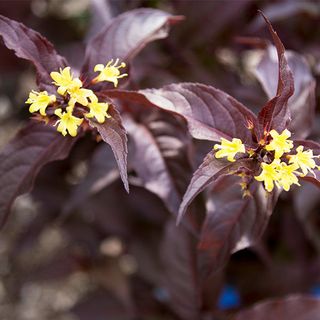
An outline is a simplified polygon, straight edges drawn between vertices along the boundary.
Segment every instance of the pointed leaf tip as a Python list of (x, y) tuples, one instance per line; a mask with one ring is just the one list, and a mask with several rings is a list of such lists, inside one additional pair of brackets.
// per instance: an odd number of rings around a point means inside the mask
[(65, 58), (59, 55), (52, 44), (47, 39), (37, 32), (27, 27), (23, 24), (0, 15), (0, 36), (2, 36), (5, 46), (14, 51), (17, 57), (28, 60), (34, 64), (37, 72), (37, 81), (40, 88), (52, 92), (56, 92), (50, 76), (50, 72), (58, 69), (67, 65)]
[(293, 76), (287, 62), (285, 55), (285, 49), (280, 39), (266, 16), (260, 11), (259, 12), (266, 22), (276, 48), (278, 57), (278, 78), (277, 91), (275, 97), (268, 101), (266, 105), (261, 110), (258, 115), (260, 138), (262, 138), (265, 131), (269, 132), (272, 128), (280, 132), (286, 128), (290, 120), (290, 111), (288, 107), (288, 101), (294, 92), (294, 83)]
[(127, 146), (127, 136), (126, 131), (122, 124), (122, 120), (120, 114), (113, 105), (110, 105), (108, 111), (111, 117), (106, 119), (104, 123), (102, 124), (96, 122), (91, 120), (89, 122), (91, 126), (97, 129), (100, 134), (103, 141), (107, 143), (111, 147), (118, 165), (119, 170), (122, 181), (127, 192), (129, 193), (129, 187), (127, 171), (127, 155), (128, 151)]

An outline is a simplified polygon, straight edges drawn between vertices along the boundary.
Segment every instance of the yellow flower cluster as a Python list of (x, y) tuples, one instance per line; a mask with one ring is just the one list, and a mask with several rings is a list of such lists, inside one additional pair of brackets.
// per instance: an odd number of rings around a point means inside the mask
[[(270, 151), (274, 151), (274, 159), (270, 164), (264, 163), (261, 164), (262, 171), (260, 175), (255, 177), (256, 180), (264, 182), (265, 189), (270, 192), (273, 190), (274, 186), (281, 187), (287, 192), (293, 184), (299, 185), (298, 176), (306, 176), (309, 172), (314, 174), (314, 169), (319, 169), (314, 160), (315, 157), (312, 150), (304, 150), (304, 146), (297, 146), (295, 154), (287, 154), (292, 151), (293, 145), (293, 141), (289, 140), (291, 134), (289, 130), (286, 129), (280, 134), (274, 130), (270, 131), (270, 135), (272, 138), (271, 142), (265, 146), (265, 150)], [(282, 156), (287, 162), (281, 160)]]
[[(316, 164), (314, 158), (318, 158), (320, 156), (314, 156), (312, 149), (305, 150), (300, 144), (292, 155), (293, 141), (289, 140), (291, 134), (289, 130), (286, 129), (280, 134), (274, 130), (270, 131), (270, 135), (271, 139), (269, 143), (263, 146), (263, 150), (268, 153), (263, 157), (264, 161), (261, 164), (261, 173), (254, 178), (258, 181), (262, 181), (266, 190), (269, 192), (273, 191), (275, 185), (278, 187), (288, 191), (293, 184), (300, 185), (297, 177), (302, 177), (310, 173), (314, 175), (314, 169), (320, 169)], [(235, 138), (230, 141), (221, 137), (221, 144), (217, 144), (214, 146), (214, 150), (220, 150), (215, 153), (215, 158), (220, 158), (227, 157), (227, 160), (234, 162), (237, 153), (246, 153), (245, 147), (241, 140)], [(250, 158), (256, 153), (252, 149), (248, 149), (247, 153)]]
[(265, 188), (269, 193), (274, 189), (274, 184), (279, 187), (283, 187), (284, 191), (289, 191), (291, 185), (294, 184), (299, 185), (297, 176), (298, 172), (296, 170), (299, 168), (294, 164), (288, 165), (284, 162), (281, 162), (280, 159), (275, 159), (272, 163), (268, 164), (263, 162), (261, 165), (262, 171), (260, 175), (254, 178), (258, 181), (263, 181)]
[(245, 153), (245, 147), (241, 140), (236, 138), (234, 138), (230, 141), (224, 138), (221, 138), (221, 145), (217, 144), (214, 146), (214, 150), (220, 150), (215, 153), (215, 157), (217, 158), (221, 158), (226, 157), (228, 161), (233, 162), (235, 161), (235, 158), (234, 158), (237, 153)]
[[(91, 89), (83, 88), (83, 83), (79, 78), (75, 78), (71, 72), (70, 66), (63, 69), (60, 68), (59, 72), (54, 71), (50, 73), (54, 85), (58, 87), (57, 92), (63, 99), (57, 99), (57, 95), (49, 95), (47, 91), (37, 92), (33, 90), (30, 93), (26, 103), (30, 105), (29, 109), (30, 113), (39, 112), (42, 117), (48, 117), (47, 108), (52, 106), (54, 115), (58, 117), (55, 123), (58, 132), (65, 136), (69, 134), (74, 137), (78, 134), (78, 127), (82, 124), (84, 119), (89, 119), (93, 118), (100, 123), (104, 123), (106, 118), (111, 117), (107, 112), (109, 107), (108, 103), (103, 102), (99, 102), (98, 98)], [(113, 59), (105, 65), (99, 64), (95, 66), (94, 71), (101, 73), (91, 81), (94, 83), (105, 81), (113, 83), (115, 87), (118, 85), (118, 79), (125, 77), (128, 74), (121, 74), (119, 69), (127, 66), (123, 62), (118, 66), (119, 58), (113, 64)], [(74, 113), (85, 116), (79, 118)]]

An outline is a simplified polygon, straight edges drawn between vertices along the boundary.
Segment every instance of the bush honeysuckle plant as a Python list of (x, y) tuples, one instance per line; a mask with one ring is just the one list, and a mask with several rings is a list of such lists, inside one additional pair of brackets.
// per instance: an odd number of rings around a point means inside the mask
[[(159, 277), (155, 271), (148, 274), (148, 280), (160, 288), (164, 286), (170, 298), (165, 302), (179, 319), (196, 320), (207, 318), (216, 307), (216, 294), (221, 288), (221, 280), (216, 280), (232, 253), (257, 244), (265, 230), (273, 210), (282, 191), (291, 192), (305, 181), (320, 187), (320, 144), (306, 139), (310, 133), (315, 111), (315, 81), (305, 61), (299, 54), (286, 50), (269, 20), (262, 14), (274, 44), (268, 44), (252, 72), (266, 93), (269, 99), (257, 115), (229, 94), (212, 86), (198, 83), (182, 83), (170, 84), (158, 89), (131, 90), (132, 60), (148, 42), (168, 37), (169, 27), (182, 20), (182, 16), (173, 16), (160, 10), (150, 9), (136, 9), (115, 17), (87, 42), (82, 66), (79, 70), (57, 53), (52, 44), (37, 32), (4, 16), (0, 16), (0, 34), (6, 47), (14, 51), (17, 57), (30, 61), (35, 67), (38, 88), (33, 88), (24, 102), (32, 115), (31, 119), (3, 149), (0, 155), (0, 217), (2, 226), (7, 221), (14, 201), (19, 195), (29, 192), (37, 199), (41, 197), (41, 187), (45, 174), (52, 179), (52, 190), (45, 191), (44, 199), (52, 197), (61, 206), (51, 215), (66, 222), (67, 234), (69, 218), (81, 211), (86, 230), (94, 225), (93, 237), (116, 235), (128, 242), (128, 250), (136, 250), (142, 260), (150, 253), (152, 262), (160, 260), (164, 271)], [(102, 260), (94, 259), (83, 251), (75, 259), (83, 270)], [(87, 173), (76, 183), (65, 182), (84, 161), (88, 167)], [(128, 307), (132, 318), (139, 318), (144, 311), (139, 302), (129, 299)], [(130, 249), (130, 241), (135, 237), (139, 238), (138, 246)], [(150, 245), (147, 251), (138, 249), (142, 242)], [(121, 179), (125, 189), (130, 195), (123, 194)], [(144, 224), (151, 228), (145, 235)], [(128, 216), (134, 211), (139, 217)], [(77, 238), (82, 229), (75, 231)], [(141, 229), (133, 229), (141, 223)], [(160, 244), (154, 245), (155, 237)]]

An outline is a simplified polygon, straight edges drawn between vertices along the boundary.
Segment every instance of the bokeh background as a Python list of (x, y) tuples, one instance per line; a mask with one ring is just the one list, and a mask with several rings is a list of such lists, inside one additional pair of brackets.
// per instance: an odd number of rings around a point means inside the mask
[[(159, 250), (163, 221), (167, 219), (167, 214), (160, 200), (145, 190), (134, 188), (131, 195), (127, 196), (118, 180), (114, 181), (112, 192), (106, 188), (93, 195), (94, 201), (87, 200), (81, 209), (67, 214), (63, 203), (80, 181), (87, 175), (88, 165), (83, 154), (91, 151), (90, 146), (74, 150), (71, 161), (46, 165), (37, 179), (33, 193), (19, 197), (15, 204), (9, 222), (0, 234), (0, 320), (80, 320), (133, 319), (132, 314), (138, 304), (140, 312), (136, 319), (182, 319), (170, 307), (168, 292), (161, 284), (162, 267), (155, 253)], [(143, 7), (158, 8), (171, 13), (185, 16), (185, 21), (173, 27), (168, 38), (148, 45), (134, 61), (131, 71), (131, 89), (159, 87), (169, 83), (190, 81), (212, 85), (225, 91), (256, 112), (268, 99), (251, 71), (263, 48), (264, 38), (268, 38), (267, 27), (257, 12), (261, 10), (268, 16), (286, 48), (302, 54), (306, 59), (317, 82), (316, 92), (317, 112), (311, 138), (320, 142), (320, 1), (265, 1), (241, 0), (237, 1), (129, 0), (23, 0), (0, 0), (0, 14), (22, 22), (47, 37), (75, 69), (81, 65), (84, 52), (84, 44), (115, 16), (132, 9)], [(306, 293), (320, 297), (320, 204), (319, 191), (312, 185), (303, 186), (283, 195), (278, 204), (260, 246), (234, 254), (227, 267), (217, 281), (217, 289), (210, 299), (216, 299), (216, 318), (223, 319), (225, 314), (263, 299), (297, 293)], [(0, 147), (4, 146), (28, 120), (29, 114), (24, 102), (30, 90), (36, 88), (34, 71), (28, 63), (17, 58), (1, 44), (0, 49)], [(131, 212), (119, 212), (118, 202), (130, 203)], [(60, 175), (63, 179), (53, 179)]]

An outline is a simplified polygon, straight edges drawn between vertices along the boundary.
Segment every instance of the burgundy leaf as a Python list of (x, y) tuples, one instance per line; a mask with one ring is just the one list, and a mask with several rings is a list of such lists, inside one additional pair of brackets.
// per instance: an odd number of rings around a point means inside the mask
[(37, 73), (37, 81), (40, 89), (45, 89), (52, 92), (55, 92), (50, 75), (50, 72), (58, 69), (67, 65), (65, 59), (59, 55), (58, 55), (53, 46), (48, 40), (35, 31), (26, 27), (25, 25), (0, 15), (0, 35), (3, 37), (4, 43), (8, 48), (14, 50), (16, 55), (21, 58), (31, 61), (35, 66)]
[(158, 195), (164, 202), (172, 212), (177, 213), (181, 199), (175, 185), (175, 183), (170, 173), (165, 160), (163, 157), (159, 144), (148, 127), (142, 124), (139, 124), (132, 120), (128, 119), (125, 123), (127, 129), (134, 144), (134, 152), (132, 165), (143, 182), (144, 187), (150, 191)]
[[(209, 207), (206, 219), (202, 229), (199, 246), (207, 257), (206, 270), (202, 273), (210, 272), (215, 272), (225, 265), (231, 253), (241, 250), (254, 244), (262, 235), (266, 227), (279, 194), (278, 190), (271, 193), (266, 192), (261, 183), (253, 182), (249, 190), (252, 195), (243, 198), (241, 190), (239, 185), (232, 181), (235, 191), (227, 182), (226, 190), (222, 190), (216, 204), (213, 200), (213, 206)], [(237, 197), (234, 193), (238, 193)]]
[(161, 256), (163, 263), (165, 278), (165, 283), (169, 291), (171, 305), (174, 310), (182, 319), (191, 320), (195, 320), (200, 319), (201, 297), (201, 292), (199, 284), (199, 278), (197, 266), (197, 255), (195, 238), (182, 226), (177, 227), (173, 220), (168, 222), (162, 243), (161, 250)]
[(17, 135), (2, 151), (0, 155), (0, 182), (2, 187), (0, 193), (0, 212), (1, 226), (5, 223), (9, 214), (11, 206), (16, 197), (31, 190), (34, 179), (44, 165), (52, 161), (63, 159), (68, 155), (72, 146), (76, 139), (62, 136), (54, 128), (45, 126), (42, 124), (32, 123), (20, 131)]
[(178, 218), (178, 223), (180, 222), (189, 205), (197, 195), (201, 192), (211, 183), (218, 179), (220, 176), (225, 175), (237, 170), (239, 167), (250, 165), (251, 160), (239, 160), (234, 163), (227, 162), (220, 159), (216, 159), (213, 151), (208, 153), (203, 162), (193, 175), (192, 179), (184, 196), (182, 202), (180, 206)]
[[(71, 173), (68, 161), (70, 158), (66, 161), (57, 161), (47, 164), (40, 172), (37, 176), (31, 193), (31, 197), (37, 204), (37, 214), (24, 226), (23, 230), (19, 235), (16, 241), (16, 245), (12, 255), (16, 255), (22, 251), (28, 252), (39, 240), (40, 235), (43, 234), (44, 229), (56, 219), (60, 215), (69, 196), (71, 186), (67, 179), (61, 179)], [(74, 155), (74, 148), (72, 153)]]
[[(151, 283), (157, 286), (163, 286), (163, 281), (164, 271), (162, 266), (160, 262), (159, 247), (163, 233), (162, 227), (164, 226), (167, 219), (167, 214), (165, 214), (165, 221), (162, 221), (161, 228), (154, 228), (154, 225), (148, 224), (147, 228), (140, 229), (140, 232), (135, 233), (127, 248), (128, 253), (133, 255), (137, 261), (139, 265), (139, 276), (144, 279), (149, 283)], [(135, 300), (138, 304), (138, 311), (141, 307), (141, 310), (145, 309), (144, 301), (139, 302), (139, 295), (133, 287), (135, 291), (133, 296)], [(148, 209), (150, 216), (153, 215), (156, 206), (156, 203), (149, 202), (148, 204), (152, 206)], [(139, 189), (143, 191), (144, 195), (152, 194), (146, 190), (142, 188)], [(160, 202), (160, 206), (164, 209), (159, 199), (158, 204)]]
[(93, 154), (89, 164), (88, 165), (88, 173), (84, 179), (76, 186), (73, 189), (70, 197), (64, 207), (64, 212), (66, 213), (73, 209), (75, 206), (78, 207), (82, 205), (84, 201), (93, 194), (97, 193), (119, 178), (119, 174), (112, 150), (105, 144), (101, 143), (97, 148)]
[[(118, 180), (113, 183), (98, 193), (92, 195), (76, 207), (78, 212), (87, 220), (95, 221), (94, 222), (97, 227), (102, 233), (107, 235), (110, 234), (123, 237), (128, 237), (131, 231), (132, 225), (131, 217), (135, 215), (132, 214), (132, 208), (128, 205), (126, 192), (124, 190), (122, 182)], [(131, 199), (131, 193), (129, 197)]]
[(145, 188), (136, 186), (133, 186), (130, 190), (130, 196), (127, 196), (127, 208), (134, 208), (134, 216), (138, 219), (143, 219), (144, 222), (149, 222), (158, 224), (162, 225), (170, 214), (163, 202), (159, 197), (154, 194), (150, 192)]
[(86, 36), (86, 40), (88, 40), (97, 35), (106, 24), (110, 22), (113, 17), (113, 11), (110, 3), (103, 0), (92, 0), (90, 4), (90, 9), (91, 19), (89, 29), (87, 32)]
[(269, 131), (273, 129), (277, 130), (278, 132), (282, 132), (286, 127), (290, 119), (290, 111), (288, 107), (288, 101), (294, 92), (294, 84), (293, 77), (287, 62), (285, 55), (285, 49), (280, 39), (277, 34), (274, 30), (269, 20), (260, 12), (265, 20), (267, 24), (278, 54), (278, 64), (279, 68), (278, 73), (278, 81), (277, 85), (276, 96), (269, 101), (262, 109), (259, 113), (258, 118), (259, 123), (260, 127), (260, 134), (262, 138), (264, 131)]
[(181, 20), (181, 17), (176, 17), (162, 11), (153, 9), (136, 9), (120, 15), (115, 18), (106, 26), (105, 26), (97, 36), (90, 40), (87, 46), (85, 61), (83, 67), (82, 72), (88, 74), (92, 73), (95, 65), (100, 63), (105, 64), (110, 60), (118, 58), (127, 63), (148, 43), (154, 40), (165, 38), (168, 34), (169, 26), (174, 23)]
[(160, 89), (141, 90), (140, 93), (144, 95), (151, 103), (163, 109), (171, 111), (180, 114), (187, 120), (189, 127), (189, 131), (194, 138), (199, 139), (219, 141), (221, 137), (229, 139), (235, 138), (239, 138), (245, 143), (252, 143), (251, 133), (246, 126), (249, 120), (254, 124), (256, 118), (254, 114), (239, 102), (227, 94), (213, 87), (200, 84), (183, 83), (181, 84), (173, 84)]
[[(291, 116), (291, 120), (289, 126), (289, 130), (294, 132), (294, 138), (304, 138), (308, 136), (311, 130), (314, 118), (315, 108), (315, 80), (308, 65), (306, 60), (300, 55), (292, 51), (286, 51), (285, 55), (294, 78), (295, 92), (289, 99), (288, 104)], [(257, 78), (260, 82), (267, 95), (270, 99), (276, 95), (277, 89), (277, 79), (273, 76), (277, 73), (278, 64), (275, 58), (276, 50), (273, 46), (269, 46), (254, 71)]]
[(111, 146), (113, 152), (119, 168), (121, 178), (124, 184), (126, 190), (129, 192), (129, 189), (127, 173), (127, 138), (126, 131), (122, 125), (122, 121), (119, 112), (115, 109), (113, 105), (110, 105), (108, 111), (111, 117), (106, 119), (104, 123), (100, 124), (96, 122), (91, 120), (90, 123), (91, 126), (96, 128), (105, 142)]
[(259, 303), (248, 309), (240, 312), (235, 316), (231, 320), (275, 320), (273, 319), (290, 320), (292, 319), (297, 320), (315, 320), (319, 318), (320, 312), (320, 300), (306, 295), (295, 295), (283, 298), (279, 298)]
[(149, 107), (157, 107), (182, 116), (186, 119), (191, 134), (194, 138), (212, 141), (218, 141), (222, 137), (229, 139), (236, 137), (240, 138), (246, 143), (251, 144), (252, 140), (252, 136), (250, 132), (247, 128), (248, 120), (255, 124), (257, 119), (252, 112), (235, 99), (223, 92), (213, 87), (200, 84), (186, 83), (174, 84), (166, 86), (161, 89), (152, 89), (140, 90), (140, 92), (124, 90), (106, 90), (101, 92), (110, 98), (116, 98), (122, 100), (133, 101)]
[(171, 115), (162, 114), (162, 117), (153, 114), (153, 118), (138, 122), (128, 117), (126, 118), (125, 125), (131, 138), (133, 143), (132, 158), (132, 167), (137, 173), (145, 188), (159, 196), (164, 202), (170, 211), (177, 215), (182, 196), (188, 182), (184, 180), (183, 186), (179, 185), (181, 178), (188, 177), (192, 169), (188, 163), (188, 147), (191, 141), (187, 134), (185, 126), (181, 126)]

